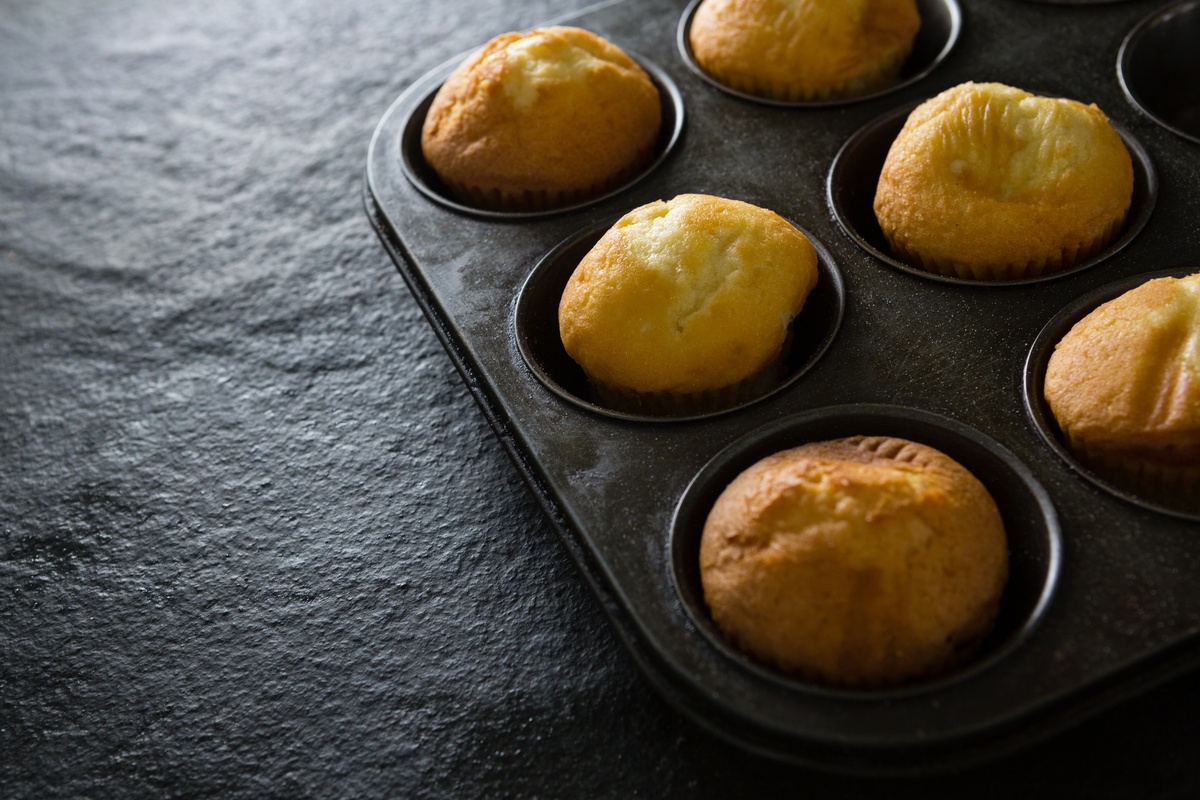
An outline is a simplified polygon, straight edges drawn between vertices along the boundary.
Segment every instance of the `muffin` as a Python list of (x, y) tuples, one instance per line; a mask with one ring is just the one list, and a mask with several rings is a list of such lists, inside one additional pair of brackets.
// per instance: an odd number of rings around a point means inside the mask
[(460, 202), (483, 209), (505, 211), (538, 211), (573, 204), (599, 195), (631, 179), (652, 160), (663, 119), (659, 92), (644, 70), (616, 46), (589, 31), (559, 26), (497, 36), (464, 62), (447, 79), (433, 99), (422, 128), (421, 147), (425, 160)]
[(757, 660), (789, 676), (834, 687), (883, 688), (937, 676), (969, 659), (993, 627), (1009, 569), (1006, 536), (998, 507), (982, 483), (964, 467), (934, 448), (895, 437), (854, 437), (807, 444), (766, 457), (739, 475), (722, 493), (707, 517), (700, 548), (700, 572), (705, 599), (715, 624), (732, 644)]
[(690, 24), (689, 41), (696, 62), (714, 79), (732, 89), (771, 100), (796, 102), (846, 99), (881, 89), (894, 82), (910, 51), (921, 22), (915, 0), (704, 0), (698, 7)]
[(1121, 138), (1098, 107), (1066, 99), (1040, 97), (998, 83), (967, 83), (952, 88), (921, 104), (910, 115), (888, 152), (878, 183), (873, 207), (883, 233), (897, 257), (925, 271), (966, 279), (1007, 280), (1037, 277), (1064, 269), (1102, 250), (1119, 234), (1131, 204), (1134, 180), (1132, 162)]
[(1200, 512), (1200, 277), (1200, 272), (1184, 278), (1165, 277), (1151, 280), (1098, 307), (1072, 327), (1054, 349), (1045, 374), (1044, 397), (1065, 439), (1066, 446), (1082, 463), (1117, 486), (1163, 504)]
[(774, 212), (744, 202), (701, 194), (683, 194), (669, 201), (657, 201), (632, 210), (609, 228), (576, 267), (562, 294), (558, 312), (560, 335), (567, 353), (582, 367), (600, 401), (624, 410), (663, 413), (704, 412), (745, 398), (775, 379), (792, 319), (799, 313), (819, 277), (816, 251), (806, 236)]

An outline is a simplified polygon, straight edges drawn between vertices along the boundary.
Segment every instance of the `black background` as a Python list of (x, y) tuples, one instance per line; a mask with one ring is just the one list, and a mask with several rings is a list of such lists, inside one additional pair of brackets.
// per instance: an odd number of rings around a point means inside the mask
[(1200, 675), (1178, 679), (1021, 754), (964, 772), (898, 780), (832, 775), (782, 765), (741, 752), (679, 717), (642, 677), (491, 431), (371, 230), (360, 200), (367, 144), (378, 118), (405, 87), (432, 67), (502, 31), (525, 28), (585, 7), (583, 0), (391, 0), (0, 0), (0, 795), (7, 797), (595, 797), (878, 797), (906, 789), (946, 797), (1185, 797), (1200, 794)]

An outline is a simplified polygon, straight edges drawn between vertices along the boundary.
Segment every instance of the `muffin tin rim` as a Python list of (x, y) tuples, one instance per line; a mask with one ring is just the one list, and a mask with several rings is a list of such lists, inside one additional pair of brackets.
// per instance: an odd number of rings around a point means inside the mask
[[(1062, 527), (1053, 499), (1029, 467), (1008, 448), (972, 425), (932, 411), (911, 406), (881, 403), (846, 403), (802, 410), (755, 426), (713, 454), (695, 472), (673, 507), (666, 544), (669, 579), (677, 602), (689, 624), (722, 657), (753, 676), (779, 688), (811, 696), (868, 703), (910, 699), (971, 680), (1012, 655), (1032, 636), (1050, 607), (1060, 579), (1063, 556)], [(872, 416), (933, 429), (987, 451), (1008, 469), (1012, 478), (1021, 483), (1038, 505), (1038, 515), (1044, 526), (1046, 557), (1045, 575), (1035, 603), (1014, 631), (988, 651), (945, 674), (894, 687), (872, 688), (851, 688), (828, 686), (787, 676), (743, 653), (717, 630), (706, 609), (695, 609), (681, 583), (682, 518), (696, 493), (704, 493), (723, 470), (743, 461), (739, 473), (757, 461), (747, 456), (739, 460), (738, 455), (748, 453), (769, 436), (828, 421)], [(1008, 539), (1010, 570), (1014, 550), (1012, 538)], [(870, 430), (859, 435), (889, 435)], [(796, 445), (789, 444), (772, 451), (778, 452)], [(698, 558), (698, 553), (690, 549), (688, 555)], [(984, 476), (975, 476), (987, 486)], [(945, 453), (958, 461), (956, 453)]]
[(957, 0), (927, 0), (940, 4), (950, 18), (950, 30), (946, 42), (927, 66), (910, 76), (880, 89), (865, 94), (842, 98), (816, 101), (788, 101), (759, 96), (733, 88), (721, 82), (704, 70), (693, 55), (689, 34), (692, 20), (698, 7), (705, 0), (691, 0), (679, 19), (676, 34), (676, 45), (681, 59), (691, 72), (708, 85), (738, 100), (784, 109), (816, 109), (841, 107), (873, 100), (902, 90), (924, 79), (946, 60), (957, 44), (963, 28), (963, 14)]

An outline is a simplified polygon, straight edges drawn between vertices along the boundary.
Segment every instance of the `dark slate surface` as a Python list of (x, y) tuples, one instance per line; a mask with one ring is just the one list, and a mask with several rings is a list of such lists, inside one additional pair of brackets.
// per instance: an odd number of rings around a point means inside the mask
[(401, 90), (431, 67), (501, 31), (524, 27), (585, 7), (583, 0), (410, 2), (288, 0), (0, 0), (0, 797), (785, 797), (874, 797), (908, 789), (945, 797), (1189, 797), (1200, 793), (1200, 675), (1176, 680), (1018, 756), (960, 773), (897, 781), (822, 774), (770, 762), (731, 748), (676, 714), (641, 676), (485, 421), (369, 228), (360, 200), (367, 142), (378, 118)]

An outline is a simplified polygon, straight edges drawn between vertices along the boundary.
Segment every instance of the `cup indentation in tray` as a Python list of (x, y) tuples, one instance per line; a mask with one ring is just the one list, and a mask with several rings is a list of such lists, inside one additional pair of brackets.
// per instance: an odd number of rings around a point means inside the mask
[[(992, 439), (963, 424), (937, 414), (906, 407), (864, 404), (818, 409), (766, 425), (728, 447), (705, 465), (687, 488), (674, 514), (670, 540), (670, 560), (674, 585), (687, 615), (714, 647), (764, 680), (780, 682), (800, 690), (838, 696), (876, 699), (924, 691), (968, 678), (998, 661), (1019, 646), (1039, 622), (1054, 593), (1061, 561), (1061, 533), (1057, 514), (1045, 490), (1022, 462)], [(791, 679), (751, 659), (726, 641), (709, 616), (704, 599), (699, 570), (699, 543), (708, 512), (724, 488), (740, 473), (764, 457), (800, 444), (857, 435), (895, 436), (935, 447), (961, 464), (982, 481), (1001, 510), (1009, 546), (1009, 576), (994, 629), (972, 660), (946, 675), (894, 689), (853, 690), (828, 688)]]
[(842, 321), (845, 303), (845, 289), (841, 274), (828, 250), (811, 234), (803, 228), (796, 226), (812, 243), (818, 254), (818, 281), (792, 325), (790, 347), (786, 355), (782, 378), (763, 393), (730, 406), (701, 413), (682, 413), (677, 416), (633, 412), (606, 405), (589, 390), (587, 378), (577, 363), (567, 354), (560, 337), (558, 322), (558, 306), (564, 289), (574, 269), (610, 226), (610, 222), (571, 237), (550, 251), (531, 272), (519, 294), (514, 319), (515, 335), (519, 350), (526, 364), (543, 385), (564, 400), (599, 414), (624, 420), (659, 422), (693, 420), (722, 414), (754, 404), (783, 390), (797, 381), (820, 359), (834, 339)]
[(962, 27), (962, 14), (956, 0), (916, 0), (921, 19), (921, 27), (914, 41), (912, 51), (902, 67), (899, 78), (895, 83), (879, 90), (851, 97), (816, 101), (794, 101), (778, 100), (748, 93), (723, 84), (705, 71), (696, 60), (690, 44), (690, 28), (692, 19), (701, 0), (692, 0), (681, 17), (677, 32), (677, 45), (683, 61), (701, 79), (721, 91), (744, 100), (774, 106), (794, 108), (809, 108), (839, 106), (866, 101), (903, 89), (926, 77), (947, 57), (957, 43)]
[(1123, 42), (1118, 55), (1118, 76), (1126, 96), (1132, 105), (1154, 121), (1183, 138), (1200, 143), (1200, 60), (1196, 56), (1196, 48), (1200, 40), (1200, 2), (1190, 0), (1156, 10), (1132, 29)]
[(998, 287), (1017, 286), (1053, 281), (1095, 266), (1111, 258), (1129, 244), (1143, 228), (1150, 217), (1157, 199), (1158, 179), (1148, 152), (1126, 129), (1110, 120), (1126, 146), (1133, 164), (1134, 184), (1131, 205), (1121, 232), (1108, 246), (1098, 253), (1067, 268), (1030, 278), (1010, 280), (974, 280), (942, 275), (909, 264), (893, 255), (876, 218), (873, 205), (878, 181), (890, 147), (910, 114), (920, 104), (912, 104), (885, 114), (864, 126), (849, 138), (836, 155), (827, 178), (827, 201), (833, 215), (845, 233), (870, 255), (897, 269), (928, 280), (957, 285)]
[(1182, 277), (1200, 271), (1200, 265), (1142, 274), (1105, 285), (1074, 300), (1057, 313), (1044, 327), (1033, 342), (1026, 361), (1024, 376), (1024, 399), (1027, 414), (1033, 426), (1044, 442), (1079, 476), (1109, 494), (1146, 509), (1167, 515), (1200, 521), (1200, 511), (1168, 505), (1117, 485), (1090, 469), (1071, 453), (1045, 399), (1044, 388), (1047, 366), (1057, 344), (1073, 326), (1100, 305), (1150, 280), (1160, 277)]
[(662, 108), (662, 124), (652, 160), (639, 173), (621, 185), (599, 195), (578, 203), (535, 211), (500, 211), (474, 207), (457, 200), (425, 159), (421, 147), (422, 126), (436, 94), (444, 81), (462, 59), (458, 59), (434, 70), (422, 78), (417, 85), (430, 84), (429, 88), (413, 106), (404, 122), (398, 142), (402, 171), (410, 183), (427, 198), (447, 208), (476, 217), (501, 220), (528, 220), (566, 213), (595, 205), (628, 189), (655, 171), (673, 150), (682, 133), (685, 115), (683, 99), (678, 87), (667, 73), (655, 64), (634, 53), (626, 51), (646, 72), (658, 90)]

